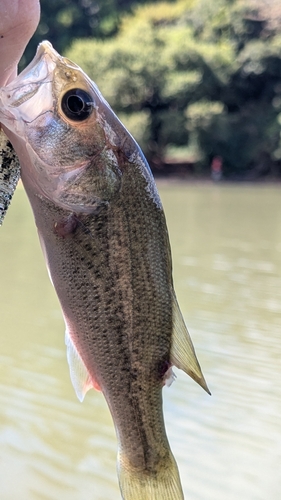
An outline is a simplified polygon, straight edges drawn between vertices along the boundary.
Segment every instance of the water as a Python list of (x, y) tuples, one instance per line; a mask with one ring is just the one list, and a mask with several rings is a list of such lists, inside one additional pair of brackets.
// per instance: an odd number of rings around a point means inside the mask
[[(164, 411), (169, 439), (180, 470), (186, 500), (280, 500), (281, 480), (281, 392), (279, 379), (281, 372), (281, 219), (279, 186), (205, 185), (163, 185), (159, 189), (165, 207), (173, 251), (175, 287), (182, 310), (192, 336), (206, 378), (212, 393), (211, 398), (186, 375), (177, 371), (178, 378), (171, 388), (164, 390)], [(19, 187), (0, 232), (1, 316), (0, 369), (0, 500), (20, 500), (110, 500), (120, 498), (116, 474), (116, 439), (110, 415), (101, 394), (94, 391), (88, 393), (83, 404), (79, 403), (70, 382), (64, 343), (64, 327), (57, 299), (47, 276), (30, 210), (23, 189)]]

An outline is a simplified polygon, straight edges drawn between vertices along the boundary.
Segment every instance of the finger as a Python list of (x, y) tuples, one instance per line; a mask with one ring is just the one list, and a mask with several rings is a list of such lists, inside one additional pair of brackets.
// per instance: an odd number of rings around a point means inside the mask
[(40, 9), (39, 0), (0, 0), (0, 86), (4, 85), (16, 75), (16, 68), (26, 46), (37, 27), (40, 15)]

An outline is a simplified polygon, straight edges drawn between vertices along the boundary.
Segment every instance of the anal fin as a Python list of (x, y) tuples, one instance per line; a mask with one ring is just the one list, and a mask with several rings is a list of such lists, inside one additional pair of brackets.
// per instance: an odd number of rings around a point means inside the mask
[(192, 378), (209, 394), (211, 394), (208, 388), (195, 352), (194, 347), (180, 310), (176, 297), (174, 294), (173, 307), (173, 330), (171, 352), (171, 363), (178, 368), (181, 369)]
[(87, 391), (94, 387), (97, 390), (101, 390), (98, 384), (89, 373), (71, 338), (68, 329), (66, 329), (65, 336), (65, 343), (67, 347), (67, 358), (69, 366), (70, 373), (70, 377), (78, 399), (82, 402)]

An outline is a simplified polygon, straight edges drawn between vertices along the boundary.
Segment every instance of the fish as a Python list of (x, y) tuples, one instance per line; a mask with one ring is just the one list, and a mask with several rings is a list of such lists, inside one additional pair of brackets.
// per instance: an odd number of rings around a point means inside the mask
[(162, 390), (164, 385), (170, 385), (174, 378), (172, 367), (177, 367), (189, 375), (210, 394), (178, 304), (173, 285), (171, 251), (164, 211), (151, 170), (139, 146), (117, 117), (96, 86), (77, 64), (58, 54), (48, 41), (40, 43), (33, 61), (14, 81), (0, 90), (0, 119), (20, 159), (22, 181), (32, 208), (48, 270), (60, 302), (66, 327), (65, 340), (71, 380), (78, 398), (81, 402), (88, 390), (94, 388), (103, 393), (111, 413), (116, 432), (118, 447), (117, 470), (121, 495), (124, 500), (179, 500), (184, 498), (178, 468), (166, 435), (162, 403)]
[(20, 177), (20, 165), (18, 157), (11, 143), (3, 130), (4, 129), (0, 129), (0, 225), (2, 225), (13, 196)]

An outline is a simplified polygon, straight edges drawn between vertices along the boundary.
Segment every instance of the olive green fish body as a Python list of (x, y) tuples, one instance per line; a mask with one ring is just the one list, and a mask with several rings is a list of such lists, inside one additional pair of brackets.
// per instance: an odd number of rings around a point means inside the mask
[(35, 209), (37, 223), (44, 246), (54, 284), (61, 302), (70, 335), (89, 373), (106, 397), (117, 430), (122, 460), (142, 474), (157, 473), (170, 459), (170, 451), (165, 432), (162, 410), (162, 394), (163, 378), (170, 365), (172, 318), (172, 292), (171, 261), (165, 220), (162, 208), (144, 188), (147, 181), (135, 166), (128, 164), (122, 172), (122, 186), (118, 197), (107, 205), (102, 205), (97, 214), (70, 214), (50, 203), (37, 197), (33, 203), (42, 206)]
[(118, 474), (122, 495), (125, 500), (182, 500), (183, 495), (176, 463), (170, 449), (165, 430), (162, 407), (162, 387), (173, 380), (172, 365), (182, 369), (208, 390), (177, 303), (173, 287), (170, 246), (163, 209), (151, 172), (138, 146), (103, 99), (96, 87), (76, 65), (58, 55), (46, 42), (39, 50), (34, 62), (22, 73), (21, 88), (18, 83), (0, 94), (2, 119), (13, 134), (22, 166), (22, 179), (33, 209), (40, 239), (51, 277), (61, 304), (66, 325), (67, 355), (72, 383), (80, 401), (91, 386), (100, 389), (107, 400), (115, 425), (118, 442)]

